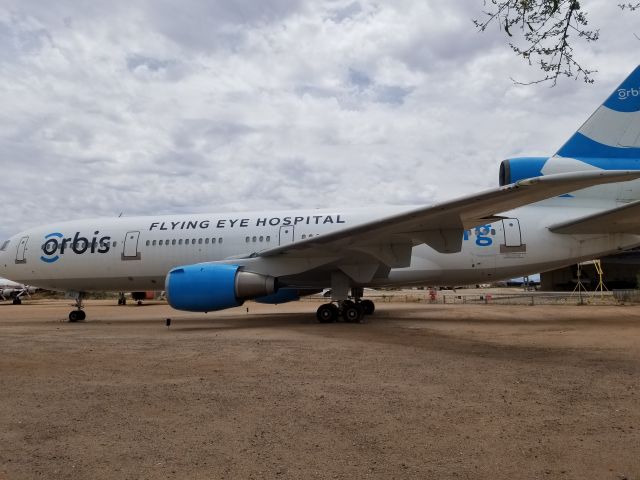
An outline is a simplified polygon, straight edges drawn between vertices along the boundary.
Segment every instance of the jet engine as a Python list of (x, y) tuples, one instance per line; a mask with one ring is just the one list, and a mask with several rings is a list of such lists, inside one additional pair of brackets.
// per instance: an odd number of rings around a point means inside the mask
[(522, 158), (515, 158), (502, 161), (500, 165), (499, 178), (499, 185), (502, 186), (514, 183), (520, 180), (542, 176), (542, 169), (548, 159), (547, 157), (524, 157)]
[(238, 265), (204, 263), (173, 268), (166, 277), (165, 288), (169, 304), (175, 309), (188, 311), (205, 312), (225, 309), (241, 305), (245, 300), (270, 295), (277, 292), (276, 278), (269, 276), (245, 271)]

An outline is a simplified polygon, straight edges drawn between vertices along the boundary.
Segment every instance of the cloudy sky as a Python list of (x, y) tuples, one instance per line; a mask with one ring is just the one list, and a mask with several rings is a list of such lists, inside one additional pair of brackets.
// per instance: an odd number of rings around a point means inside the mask
[(475, 31), (471, 20), (481, 15), (483, 0), (338, 0), (316, 1), (288, 0), (163, 0), (107, 2), (4, 0), (0, 1), (0, 238), (48, 221), (88, 217), (186, 212), (204, 212), (326, 206), (429, 203), (496, 186), (499, 161), (510, 156), (552, 154), (638, 62), (639, 42), (634, 35), (640, 14), (621, 13), (611, 0), (584, 0), (593, 25), (602, 31), (598, 44), (578, 49), (585, 63), (598, 68), (595, 86), (565, 79), (557, 86), (515, 86), (509, 78), (536, 79), (540, 74), (515, 57), (497, 28), (483, 34)]

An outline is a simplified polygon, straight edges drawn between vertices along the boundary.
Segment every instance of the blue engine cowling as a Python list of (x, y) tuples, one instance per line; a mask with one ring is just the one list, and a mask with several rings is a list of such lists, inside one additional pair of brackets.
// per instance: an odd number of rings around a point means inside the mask
[(515, 158), (502, 161), (500, 165), (499, 180), (499, 185), (502, 186), (514, 183), (520, 180), (542, 176), (542, 169), (549, 157), (524, 157), (522, 158)]
[(174, 268), (166, 275), (165, 288), (169, 304), (175, 309), (188, 311), (205, 312), (225, 309), (239, 306), (247, 299), (271, 295), (277, 291), (275, 278), (255, 273), (243, 271), (240, 266), (234, 265), (203, 263)]

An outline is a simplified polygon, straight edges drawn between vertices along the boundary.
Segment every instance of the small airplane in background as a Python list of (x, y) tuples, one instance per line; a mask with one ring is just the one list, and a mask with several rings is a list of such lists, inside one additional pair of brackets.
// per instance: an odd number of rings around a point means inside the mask
[[(154, 300), (163, 298), (163, 292), (150, 290), (152, 291), (136, 291), (130, 292), (130, 298), (138, 304), (136, 305), (142, 305), (144, 300)], [(119, 292), (118, 305), (126, 305), (127, 301), (126, 292)]]
[(38, 288), (25, 285), (3, 278), (0, 278), (0, 300), (5, 301), (12, 300), (13, 305), (20, 305), (24, 296), (30, 297), (30, 295), (36, 292)]
[(207, 312), (235, 307), (250, 299), (265, 303), (284, 303), (330, 288), (331, 300), (319, 307), (315, 315), (320, 322), (358, 322), (375, 311), (373, 301), (363, 298), (365, 288), (481, 284), (552, 270), (640, 246), (640, 70), (638, 66), (554, 156), (507, 159), (500, 166), (498, 188), (428, 206), (350, 208), (346, 204), (331, 210), (274, 211), (91, 219), (56, 223), (23, 231), (0, 244), (0, 273), (16, 280), (49, 289), (74, 292), (77, 307), (69, 315), (69, 321), (84, 320), (83, 299), (86, 291), (165, 291), (171, 307), (184, 311)]

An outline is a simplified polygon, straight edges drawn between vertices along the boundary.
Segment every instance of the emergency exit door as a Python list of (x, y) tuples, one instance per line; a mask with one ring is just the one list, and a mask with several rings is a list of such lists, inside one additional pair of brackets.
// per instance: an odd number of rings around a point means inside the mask
[(501, 253), (518, 252), (526, 252), (526, 244), (523, 243), (521, 230), (518, 218), (507, 218), (502, 220), (504, 237), (504, 243), (500, 245)]
[(279, 245), (285, 245), (294, 242), (294, 226), (281, 226), (279, 230)]

